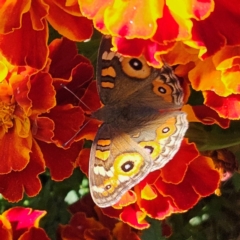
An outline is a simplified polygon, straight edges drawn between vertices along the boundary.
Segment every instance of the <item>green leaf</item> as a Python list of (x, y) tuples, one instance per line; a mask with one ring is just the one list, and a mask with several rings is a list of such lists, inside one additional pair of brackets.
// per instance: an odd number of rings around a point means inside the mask
[(200, 151), (213, 150), (225, 148), (239, 144), (240, 144), (240, 121), (232, 121), (229, 128), (227, 129), (223, 129), (217, 125), (206, 126), (200, 123), (191, 123), (189, 124), (189, 128), (186, 134), (186, 137), (189, 138), (190, 142), (194, 142), (197, 146)]
[(147, 229), (143, 231), (143, 233), (141, 237), (142, 240), (165, 240), (166, 238), (162, 236), (161, 225), (161, 221), (159, 220), (152, 219), (148, 218), (147, 220), (150, 224), (150, 228)]

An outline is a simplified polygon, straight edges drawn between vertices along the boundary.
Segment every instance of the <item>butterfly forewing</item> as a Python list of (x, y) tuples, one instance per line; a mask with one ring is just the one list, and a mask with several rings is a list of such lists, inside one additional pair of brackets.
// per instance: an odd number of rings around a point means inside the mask
[(103, 38), (99, 51), (97, 73), (97, 80), (99, 93), (101, 101), (106, 105), (115, 105), (120, 103), (135, 104), (139, 106), (147, 106), (156, 109), (167, 109), (172, 108), (179, 109), (182, 105), (183, 93), (178, 80), (170, 66), (164, 63), (163, 67), (161, 69), (157, 69), (150, 67), (144, 57), (122, 57), (119, 53), (111, 51), (111, 38)]

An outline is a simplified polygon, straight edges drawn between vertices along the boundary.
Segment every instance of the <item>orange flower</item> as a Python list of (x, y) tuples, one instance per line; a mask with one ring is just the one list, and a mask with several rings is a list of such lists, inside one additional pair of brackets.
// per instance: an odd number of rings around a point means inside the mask
[(132, 56), (139, 56), (143, 53), (149, 64), (159, 68), (161, 65), (159, 55), (171, 49), (176, 41), (189, 40), (192, 35), (193, 19), (200, 21), (208, 17), (214, 8), (214, 4), (213, 0), (205, 1), (204, 2), (196, 0), (192, 1), (181, 1), (177, 3), (175, 1), (169, 0), (165, 2), (156, 0), (152, 1), (124, 1), (112, 0), (106, 1), (96, 0), (86, 1), (78, 0), (81, 11), (85, 16), (93, 20), (94, 26), (104, 34), (113, 36), (113, 40), (114, 50), (117, 50), (119, 53)]
[(19, 239), (24, 240), (50, 240), (45, 232), (42, 228), (39, 228), (39, 223), (40, 219), (47, 213), (45, 211), (33, 210), (31, 208), (15, 207), (6, 211), (1, 215), (0, 216), (0, 233), (1, 239), (10, 239), (15, 240)]
[(110, 0), (106, 1), (96, 0), (86, 1), (78, 0), (81, 11), (85, 16), (93, 20), (94, 26), (101, 32), (112, 36), (112, 42), (115, 50), (122, 54), (130, 56), (137, 56), (144, 55), (150, 65), (157, 67), (161, 67), (161, 60), (160, 55), (170, 51), (178, 41), (186, 45), (199, 50), (199, 57), (202, 59), (211, 56), (221, 49), (224, 45), (239, 45), (240, 41), (240, 36), (238, 32), (234, 30), (238, 28), (239, 19), (239, 15), (236, 10), (239, 5), (239, 0), (230, 1), (225, 0), (213, 1), (215, 0), (202, 1), (177, 1), (169, 0), (165, 2), (163, 1), (126, 1)]
[(40, 0), (34, 1), (26, 0), (22, 1), (14, 0), (8, 0), (0, 2), (0, 17), (1, 21), (0, 30), (0, 48), (3, 55), (14, 65), (27, 65), (38, 69), (42, 69), (46, 63), (49, 52), (47, 46), (49, 31), (47, 23), (48, 22), (61, 34), (75, 41), (81, 41), (90, 38), (92, 31), (91, 21), (82, 16), (79, 10), (79, 5), (75, 2), (66, 1)]
[[(240, 76), (239, 62), (240, 60), (239, 56), (240, 50), (239, 46), (226, 46), (210, 57), (208, 57), (204, 60), (200, 60), (198, 56), (200, 52), (199, 50), (194, 50), (180, 43), (175, 45), (171, 52), (167, 53), (163, 56), (166, 62), (172, 65), (178, 65), (175, 70), (175, 73), (180, 77), (184, 78), (185, 82), (190, 82), (193, 89), (199, 93), (201, 90), (202, 94), (193, 96), (189, 98), (195, 100), (194, 106), (184, 106), (184, 110), (188, 113), (189, 121), (200, 121), (207, 125), (215, 123), (224, 128), (229, 127), (230, 120), (240, 119), (240, 85), (238, 80)], [(178, 55), (180, 51), (182, 55)]]
[(62, 145), (69, 140), (79, 129), (85, 119), (84, 114), (80, 107), (70, 104), (74, 102), (67, 98), (69, 93), (59, 85), (60, 83), (67, 84), (79, 90), (91, 80), (93, 73), (93, 69), (89, 61), (77, 53), (76, 47), (74, 43), (66, 39), (64, 40), (56, 40), (49, 46), (51, 62), (40, 72), (28, 67), (19, 67), (12, 65), (1, 55), (0, 62), (1, 71), (0, 80), (0, 145), (1, 153), (0, 176), (0, 193), (8, 200), (13, 202), (21, 200), (25, 191), (28, 196), (34, 196), (38, 194), (41, 189), (41, 183), (38, 176), (45, 170), (45, 165), (49, 168), (53, 179), (60, 180), (70, 176), (75, 166), (75, 162), (78, 158), (79, 152), (83, 145), (83, 141), (71, 140), (66, 150)]
[[(192, 25), (191, 17), (200, 20), (206, 18), (213, 9), (214, 6), (213, 1), (206, 1), (203, 3), (197, 0), (191, 1), (181, 1), (177, 3), (174, 1), (168, 0), (167, 2), (154, 0), (155, 1), (134, 1), (128, 2), (113, 0), (104, 1), (98, 0), (84, 1), (78, 0), (82, 13), (89, 18), (93, 19), (94, 25), (98, 30), (107, 35), (130, 38), (137, 38), (148, 39), (154, 36), (157, 31), (159, 40), (173, 40), (180, 39), (184, 37), (189, 37)], [(166, 24), (163, 31), (163, 22)]]

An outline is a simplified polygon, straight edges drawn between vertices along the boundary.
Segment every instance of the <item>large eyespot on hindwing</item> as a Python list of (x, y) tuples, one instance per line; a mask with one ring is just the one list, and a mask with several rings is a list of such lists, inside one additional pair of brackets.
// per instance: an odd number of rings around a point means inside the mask
[[(139, 173), (141, 168), (144, 163), (144, 159), (142, 155), (136, 152), (133, 152), (129, 153), (125, 153), (121, 154), (115, 158), (113, 166), (114, 170), (114, 173), (118, 175), (122, 175), (127, 177), (131, 177)], [(120, 180), (121, 182), (121, 179)]]
[(170, 136), (171, 135), (176, 131), (176, 119), (174, 117), (170, 117), (172, 118), (167, 119), (167, 121), (159, 127), (156, 130), (156, 135), (157, 135), (155, 140), (158, 141), (159, 141)]
[(160, 79), (159, 75), (157, 78), (152, 81), (153, 88), (153, 92), (157, 95), (161, 97), (167, 102), (173, 102), (173, 99), (172, 94), (173, 90), (171, 86), (164, 82), (164, 80)]
[(142, 56), (137, 58), (124, 57), (122, 61), (121, 62), (123, 72), (130, 77), (136, 78), (139, 79), (144, 79), (148, 77), (151, 73), (151, 69), (152, 69), (147, 63), (144, 57)]

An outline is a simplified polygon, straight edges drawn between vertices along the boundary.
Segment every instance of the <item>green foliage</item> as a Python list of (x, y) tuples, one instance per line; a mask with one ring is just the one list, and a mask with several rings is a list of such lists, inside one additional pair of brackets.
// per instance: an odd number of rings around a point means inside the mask
[(149, 218), (147, 220), (150, 224), (150, 228), (147, 229), (143, 231), (141, 238), (143, 240), (164, 240), (165, 238), (166, 237), (162, 236), (161, 226), (161, 222), (160, 221)]
[(217, 125), (216, 124), (214, 125), (206, 126), (200, 123), (191, 123), (189, 124), (189, 128), (186, 134), (186, 137), (189, 138), (190, 142), (194, 142), (197, 146), (200, 151), (213, 150), (225, 148), (233, 146), (238, 145), (240, 144), (240, 121), (232, 121), (229, 128), (227, 129), (223, 129)]

